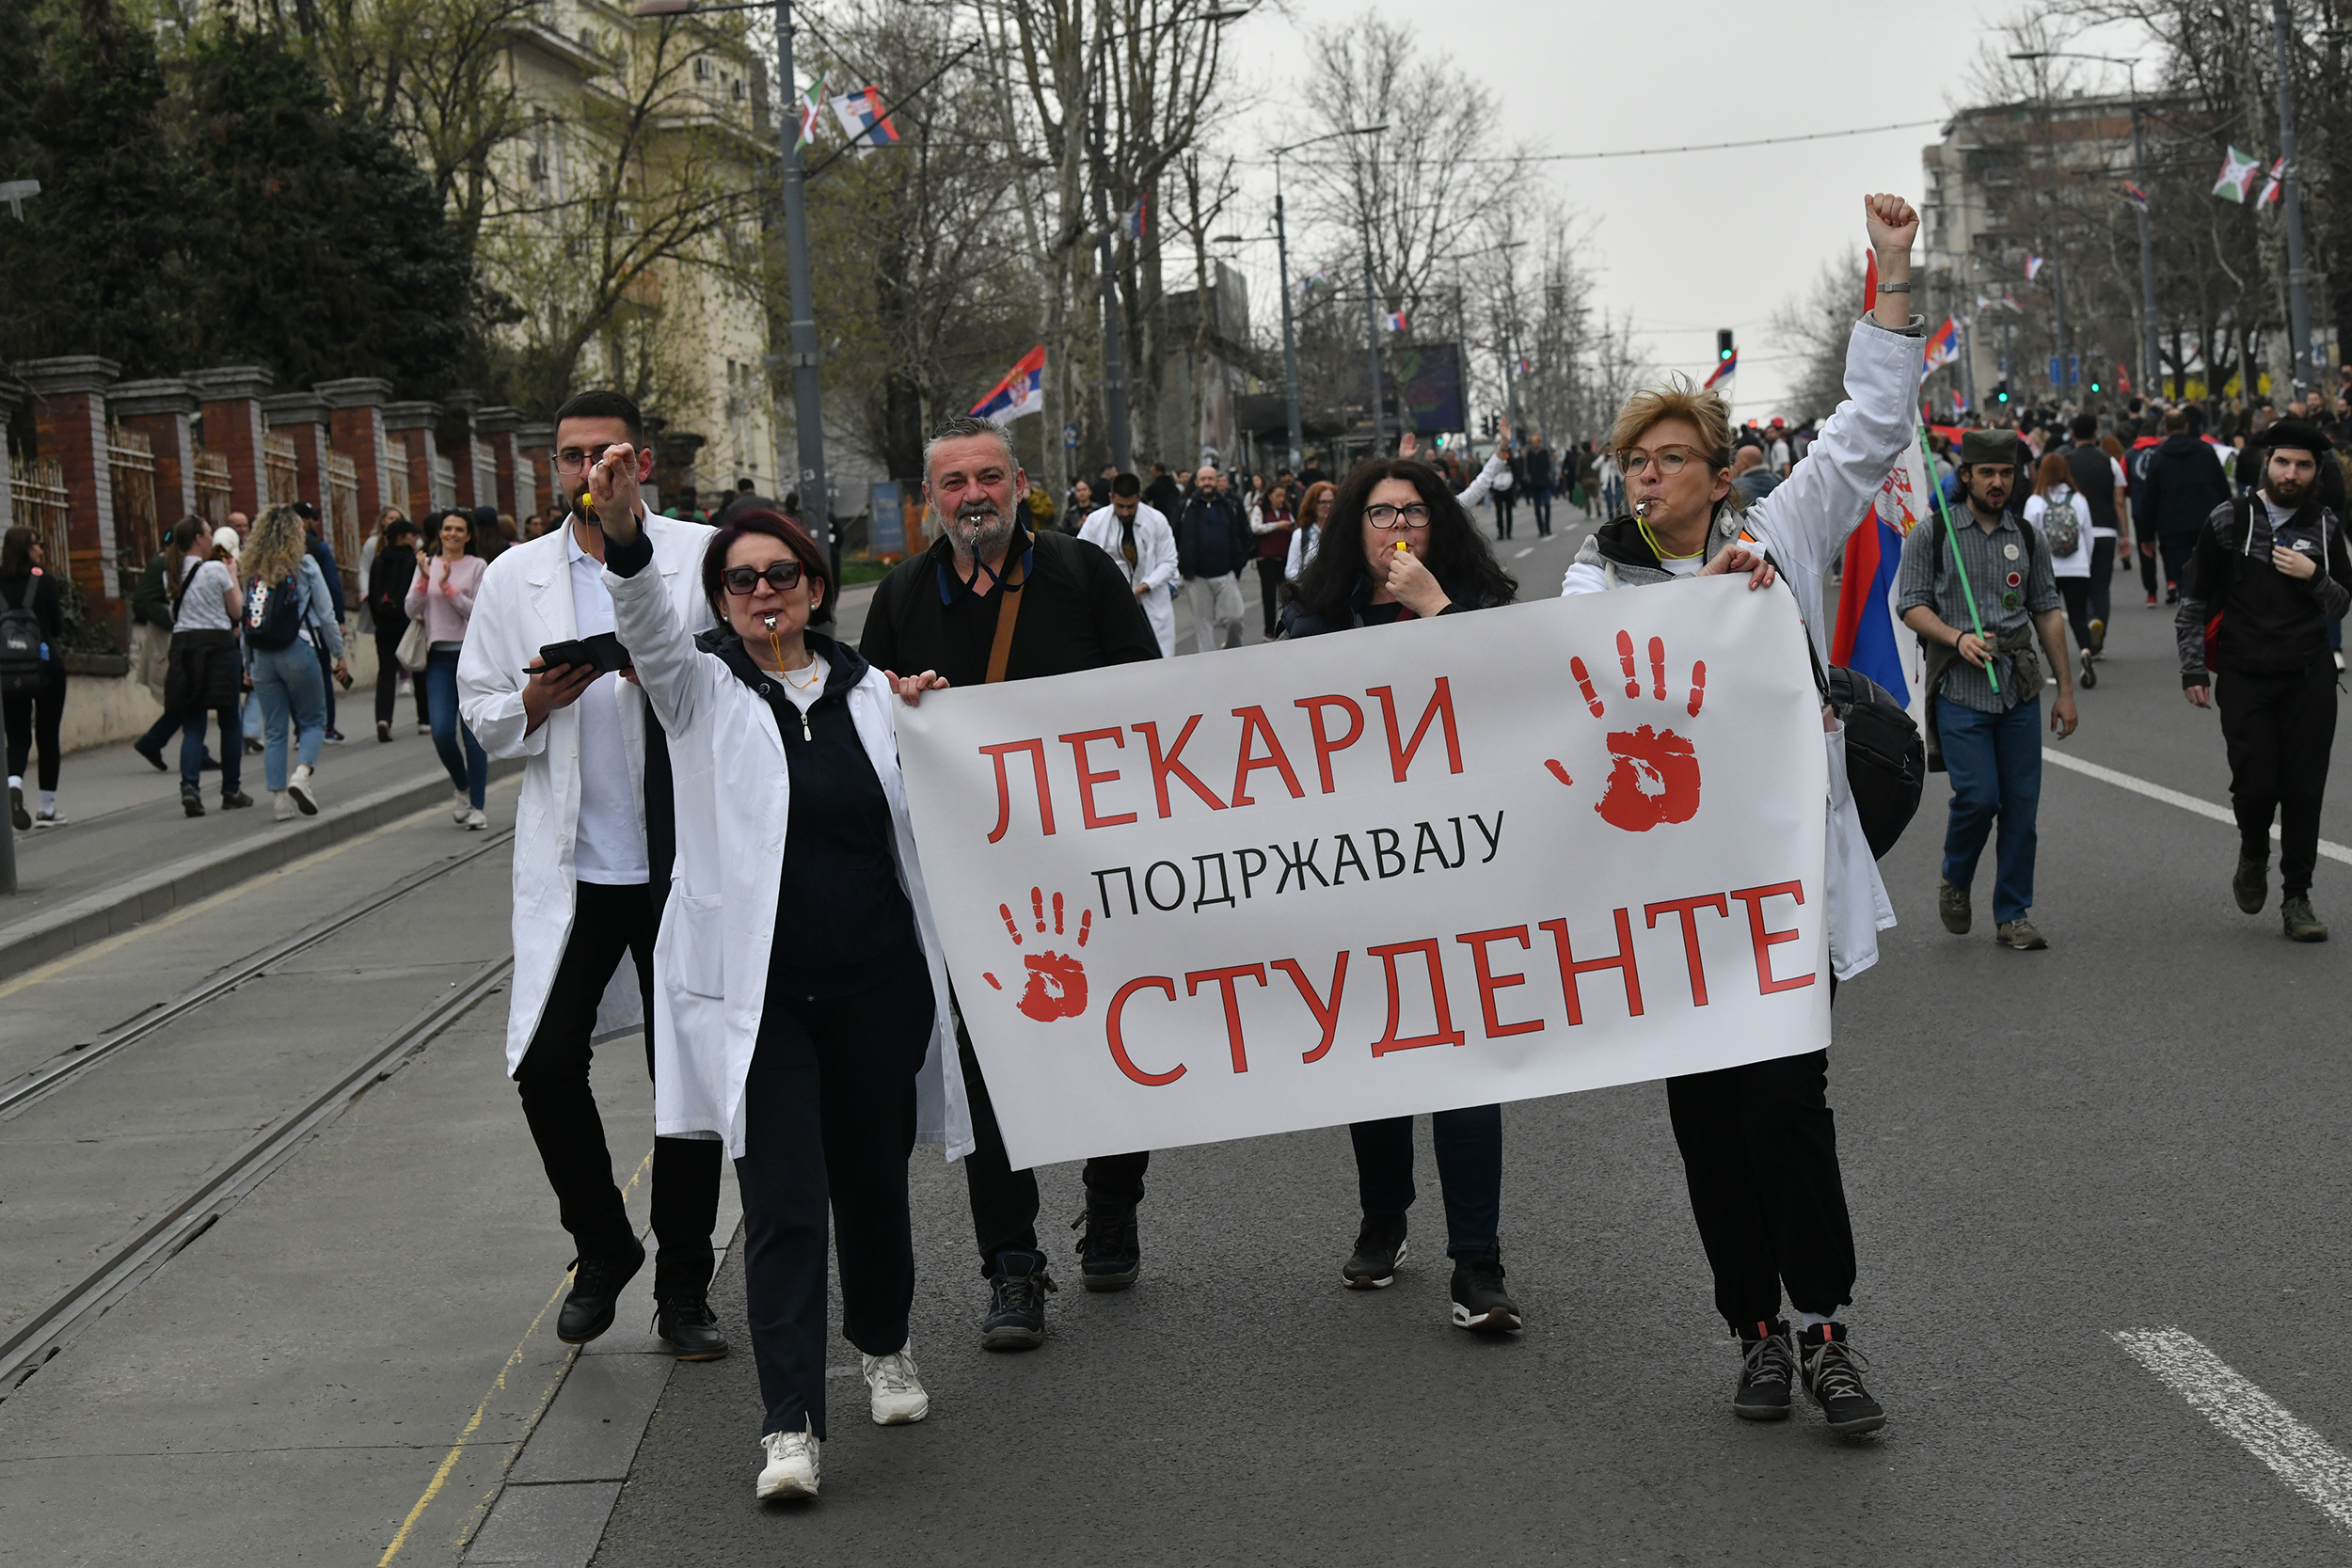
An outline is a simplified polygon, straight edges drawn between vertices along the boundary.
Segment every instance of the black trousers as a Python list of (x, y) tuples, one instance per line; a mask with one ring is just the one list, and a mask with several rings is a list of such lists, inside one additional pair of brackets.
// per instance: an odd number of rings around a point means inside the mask
[(745, 1154), (735, 1163), (744, 1208), (744, 1272), (749, 1326), (766, 1414), (763, 1433), (812, 1429), (825, 1438), (828, 1207), (840, 1274), (844, 1337), (866, 1354), (884, 1355), (905, 1347), (914, 1280), (907, 1166), (916, 1134), (916, 1081), (933, 1024), (934, 999), (927, 969), (918, 951), (887, 984), (836, 998), (791, 999), (770, 990), (746, 1085)]
[(2164, 578), (2169, 590), (2178, 589), (2193, 556), (2197, 534), (2191, 531), (2184, 533), (2170, 533), (2160, 535), (2159, 540)]
[(35, 742), (39, 742), (40, 757), (38, 789), (56, 790), (61, 764), (60, 727), (68, 683), (61, 665), (53, 665), (36, 691), (0, 698), (0, 727), (5, 727), (7, 772), (9, 777), (23, 776)]
[(2135, 544), (2135, 548), (2138, 553), (2140, 576), (2144, 593), (2152, 598), (2157, 593), (2155, 546), (2153, 543), (2141, 541)]
[(2112, 584), (2115, 572), (2117, 540), (2113, 536), (2097, 537), (2093, 542), (2090, 584), (2090, 617), (2104, 624), (2111, 621)]
[[(560, 1207), (561, 1220), (582, 1258), (627, 1257), (634, 1243), (590, 1081), (593, 1031), (599, 1001), (624, 954), (635, 962), (645, 1012), (644, 1046), (649, 1083), (653, 1074), (653, 950), (660, 916), (645, 884), (613, 886), (579, 882), (572, 930), (536, 1031), (515, 1077), (529, 1125)], [(716, 1139), (656, 1137), (651, 1175), (651, 1217), (658, 1246), (654, 1289), (658, 1299), (700, 1298), (706, 1293), (714, 1270), (713, 1241), (723, 1144)]]
[[(1433, 1142), (1447, 1221), (1448, 1255), (1456, 1259), (1497, 1253), (1502, 1139), (1502, 1106), (1493, 1104), (1432, 1113)], [(1360, 1206), (1367, 1215), (1402, 1215), (1414, 1200), (1412, 1117), (1401, 1117), (1349, 1124), (1358, 1170)]]
[(1836, 1153), (1834, 1117), (1826, 1103), (1826, 1051), (1668, 1079), (1669, 1115), (1685, 1166), (1693, 1214), (1714, 1278), (1716, 1308), (1735, 1330), (1778, 1318), (1783, 1286), (1794, 1309), (1827, 1316), (1851, 1300), (1856, 1271), (1854, 1246)]
[[(1041, 1253), (1035, 1226), (1041, 1203), (1034, 1171), (1011, 1169), (982, 1071), (961, 1015), (955, 1022), (961, 1066), (964, 1077), (976, 1147), (962, 1161), (983, 1277), (994, 1277), (999, 1254), (1007, 1252)], [(1082, 1170), (1087, 1196), (1133, 1204), (1142, 1200), (1149, 1152), (1090, 1158)]]
[(1490, 491), (1489, 498), (1495, 515), (1498, 540), (1506, 540), (1512, 538), (1515, 494), (1510, 491)]
[(2241, 833), (2241, 857), (2268, 863), (2270, 828), (2275, 812), (2280, 822), (2281, 896), (2291, 897), (2308, 894), (2317, 855), (2320, 816), (2337, 720), (2337, 676), (2331, 658), (2324, 657), (2301, 670), (2276, 673), (2220, 673), (2215, 695), (2232, 773), (2232, 802)]
[(1257, 571), (1260, 578), (1264, 637), (1270, 641), (1276, 637), (1280, 605), (1280, 590), (1284, 580), (1286, 558), (1260, 556), (1256, 558)]
[(2055, 580), (2061, 595), (2069, 624), (2074, 631), (2078, 648), (2088, 650), (2091, 644), (2090, 623), (2094, 613), (2092, 607), (2093, 578), (2058, 577)]
[(313, 645), (320, 670), (325, 699), (326, 728), (330, 731), (336, 731), (336, 705), (337, 686), (333, 672), (334, 659), (324, 645)]

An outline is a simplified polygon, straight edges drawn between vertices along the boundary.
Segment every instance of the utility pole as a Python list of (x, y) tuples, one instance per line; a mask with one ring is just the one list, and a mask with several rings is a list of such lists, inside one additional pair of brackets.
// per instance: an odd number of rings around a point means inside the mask
[(1367, 298), (1371, 385), (1372, 447), (1370, 456), (1379, 456), (1384, 435), (1385, 401), (1380, 347), (1380, 337), (1383, 325), (1382, 299), (1376, 290), (1368, 230), (1363, 233), (1363, 271)]
[(1284, 339), (1285, 388), (1290, 466), (1295, 473), (1301, 469), (1303, 457), (1303, 430), (1300, 407), (1294, 309), (1287, 264), (1287, 244), (1281, 159), (1289, 153), (1327, 141), (1376, 134), (1389, 128), (1386, 122), (1376, 125), (1344, 130), (1276, 148), (1273, 152), (1277, 183), (1275, 211)]
[[(1111, 221), (1104, 145), (1105, 105), (1103, 92), (1090, 92), (1097, 214), (1100, 232), (1098, 247), (1102, 284), (1104, 393), (1113, 465), (1121, 473), (1132, 471), (1132, 443), (1120, 344), (1120, 324), (1114, 259), (1114, 229)], [(1107, 61), (1110, 36), (1106, 29), (1098, 37), (1098, 67)], [(1195, 299), (1195, 311), (1206, 311), (1207, 299)]]
[(2300, 184), (2294, 119), (2294, 101), (2290, 71), (2289, 23), (2286, 0), (2273, 0), (2279, 110), (2281, 135), (2283, 215), (2287, 241), (2291, 328), (2293, 339), (2293, 375), (2298, 397), (2313, 389), (2312, 329), (2309, 292), (2310, 276), (2306, 269), (2299, 196)]
[[(776, 0), (778, 134), (780, 137), (789, 302), (788, 361), (791, 367), (802, 516), (819, 518), (826, 538), (834, 582), (840, 581), (840, 543), (825, 470), (821, 402), (820, 358), (813, 312), (813, 279), (808, 249), (803, 165), (800, 146), (790, 0)], [(787, 98), (795, 110), (784, 109)]]

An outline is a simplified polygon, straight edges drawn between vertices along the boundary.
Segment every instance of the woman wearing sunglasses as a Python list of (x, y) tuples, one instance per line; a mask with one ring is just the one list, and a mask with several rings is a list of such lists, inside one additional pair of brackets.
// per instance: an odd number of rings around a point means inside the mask
[(823, 554), (798, 523), (769, 510), (736, 509), (710, 540), (703, 563), (704, 590), (723, 630), (698, 641), (678, 621), (636, 515), (635, 464), (626, 448), (598, 465), (590, 482), (607, 541), (606, 576), (618, 636), (670, 740), (676, 784), (676, 867), (655, 954), (658, 1131), (720, 1133), (735, 1161), (745, 1213), (744, 1266), (750, 1331), (766, 1410), (759, 1497), (814, 1497), (826, 1423), (827, 1218), (834, 1220), (846, 1338), (860, 1349), (875, 1423), (918, 1422), (930, 1406), (907, 1344), (914, 1275), (906, 1164), (919, 1133), (961, 1155), (972, 1142), (960, 1073), (942, 1071), (953, 1052), (946, 978), (915, 855), (897, 754), (890, 685), (851, 648), (811, 627), (832, 620), (832, 586)]

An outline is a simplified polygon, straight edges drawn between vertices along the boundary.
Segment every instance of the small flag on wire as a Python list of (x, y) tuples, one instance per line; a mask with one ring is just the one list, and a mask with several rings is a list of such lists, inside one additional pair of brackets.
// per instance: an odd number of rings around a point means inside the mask
[(1041, 377), (1046, 353), (1041, 343), (1025, 355), (986, 396), (974, 405), (970, 413), (1001, 425), (1043, 409)]
[(2266, 182), (2255, 204), (2258, 208), (2280, 199), (2282, 190), (2286, 161), (2282, 156), (2274, 164)]
[(1518, 371), (1520, 375), (1524, 376), (1532, 373), (1532, 361), (1522, 356), (1518, 362)]
[(1967, 401), (1960, 390), (1954, 389), (1949, 394), (1955, 414), (1964, 413), (1968, 407)]
[(844, 95), (832, 101), (837, 118), (859, 156), (868, 155), (879, 148), (897, 144), (901, 137), (885, 114), (885, 105), (878, 87), (870, 86), (859, 91)]
[(1139, 240), (1146, 236), (1148, 229), (1148, 209), (1149, 192), (1137, 198), (1136, 201), (1122, 214), (1121, 230), (1129, 239)]
[(2034, 281), (2044, 265), (2046, 258), (2028, 254), (2026, 263), (2026, 277), (2028, 282)]
[(1713, 388), (1729, 381), (1737, 374), (1738, 352), (1736, 348), (1723, 357), (1704, 384), (1705, 388)]
[(2117, 363), (2117, 384), (2121, 392), (2128, 396), (2133, 390), (2128, 369), (2120, 359)]
[(2150, 205), (2150, 199), (2145, 190), (2134, 182), (2124, 180), (2122, 183), (2122, 190), (2127, 200), (2145, 211)]
[(2214, 197), (2244, 204), (2248, 198), (2254, 180), (2262, 169), (2258, 155), (2247, 154), (2232, 145), (2227, 148), (2224, 167), (2217, 178), (2211, 193)]
[(2012, 293), (2004, 290), (1999, 302), (2006, 308), (2016, 313), (2025, 313), (2025, 309), (2021, 303), (2016, 300)]
[(1384, 320), (1389, 330), (1395, 333), (1405, 333), (1407, 329), (1406, 314), (1401, 310), (1385, 313)]
[(1949, 317), (1926, 341), (1924, 372), (1931, 372), (1954, 360), (1959, 351), (1960, 329), (1955, 319)]
[(1318, 289), (1327, 290), (1332, 286), (1327, 274), (1318, 270), (1308, 273), (1301, 280), (1299, 287), (1301, 293), (1311, 296)]
[(801, 125), (795, 147), (796, 151), (814, 140), (817, 126), (821, 117), (824, 102), (823, 92), (824, 79), (821, 71), (803, 98), (799, 107)]

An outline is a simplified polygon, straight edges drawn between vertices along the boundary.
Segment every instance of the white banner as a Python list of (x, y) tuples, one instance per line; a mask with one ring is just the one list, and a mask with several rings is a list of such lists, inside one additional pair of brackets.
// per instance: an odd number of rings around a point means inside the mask
[(1727, 578), (1593, 594), (1055, 678), (935, 693), (897, 719), (916, 836), (953, 982), (1015, 1166), (1548, 1095), (1771, 1059), (1827, 1045), (1830, 1011), (1823, 883), (1828, 766), (1803, 632), (1790, 597)]

